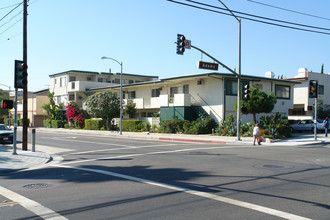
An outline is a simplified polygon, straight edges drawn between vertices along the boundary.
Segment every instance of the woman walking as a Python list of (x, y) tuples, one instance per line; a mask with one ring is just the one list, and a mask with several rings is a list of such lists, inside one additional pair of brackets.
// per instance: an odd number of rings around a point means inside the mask
[(260, 136), (260, 132), (259, 125), (257, 122), (253, 130), (253, 145), (255, 145), (255, 141), (257, 140), (258, 145), (261, 145), (259, 140)]

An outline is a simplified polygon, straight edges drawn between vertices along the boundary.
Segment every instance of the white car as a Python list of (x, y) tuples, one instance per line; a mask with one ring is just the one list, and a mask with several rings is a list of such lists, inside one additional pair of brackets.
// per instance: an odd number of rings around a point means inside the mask
[(13, 142), (13, 131), (8, 128), (5, 124), (0, 124), (0, 143), (8, 143), (12, 144)]
[[(314, 132), (314, 124), (315, 120), (309, 119), (305, 119), (307, 120), (300, 120), (298, 123), (290, 125), (292, 133), (296, 131), (309, 131)], [(317, 126), (316, 124), (317, 131), (324, 130), (324, 128), (322, 128), (322, 123), (323, 121), (319, 119), (317, 119)]]

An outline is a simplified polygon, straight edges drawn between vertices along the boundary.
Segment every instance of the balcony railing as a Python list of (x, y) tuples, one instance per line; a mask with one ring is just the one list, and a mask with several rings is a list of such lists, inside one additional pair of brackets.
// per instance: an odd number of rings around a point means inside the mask
[(125, 99), (123, 101), (125, 106), (129, 102), (127, 101), (132, 101), (136, 104), (136, 108), (139, 109), (151, 109), (158, 108), (166, 106), (191, 106), (192, 103), (191, 100), (190, 94), (175, 94), (174, 97), (170, 97), (169, 95), (165, 94), (166, 95), (161, 95), (158, 97), (145, 98)]

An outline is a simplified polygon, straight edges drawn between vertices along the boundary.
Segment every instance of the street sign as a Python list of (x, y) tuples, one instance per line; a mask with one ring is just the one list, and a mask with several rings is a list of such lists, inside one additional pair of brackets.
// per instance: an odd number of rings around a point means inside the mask
[(218, 70), (218, 64), (216, 63), (212, 63), (208, 62), (198, 61), (197, 63), (197, 67), (200, 69), (205, 69), (214, 70)]
[(191, 40), (185, 40), (185, 48), (187, 49), (191, 49)]

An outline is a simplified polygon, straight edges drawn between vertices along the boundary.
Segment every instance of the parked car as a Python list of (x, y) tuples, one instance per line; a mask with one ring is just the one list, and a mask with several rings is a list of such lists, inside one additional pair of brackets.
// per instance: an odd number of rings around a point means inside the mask
[(8, 143), (12, 144), (13, 142), (13, 131), (8, 128), (5, 124), (0, 124), (0, 143)]
[[(314, 124), (315, 120), (309, 119), (305, 119), (307, 120), (300, 120), (298, 123), (290, 125), (292, 133), (296, 131), (309, 131), (313, 132), (314, 130)], [(322, 120), (318, 119), (317, 120), (317, 126), (316, 124), (317, 131), (324, 130), (324, 128), (322, 128)]]

